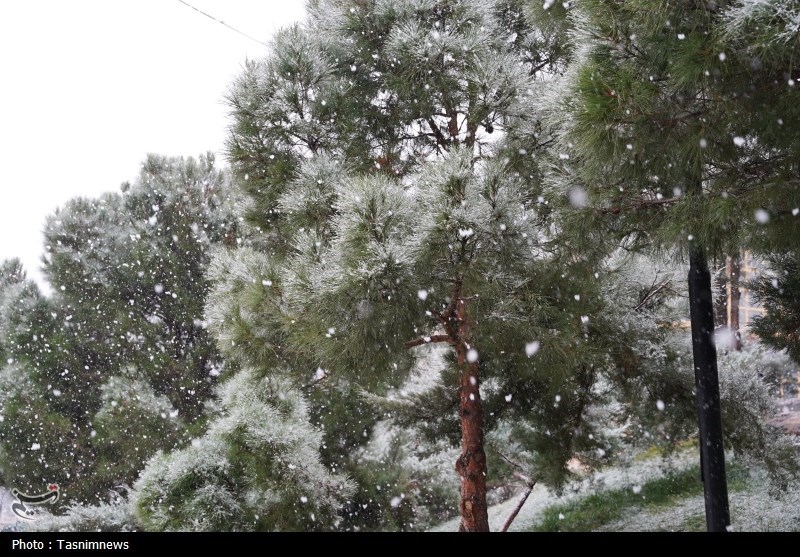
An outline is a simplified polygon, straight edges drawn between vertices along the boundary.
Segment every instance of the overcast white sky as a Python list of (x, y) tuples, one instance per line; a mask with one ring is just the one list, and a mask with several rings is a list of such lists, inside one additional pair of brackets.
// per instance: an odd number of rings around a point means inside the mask
[[(175, 0), (28, 0), (2, 3), (0, 19), (0, 249), (0, 259), (19, 256), (31, 276), (41, 283), (42, 230), (46, 216), (74, 195), (95, 196), (106, 191), (116, 191), (123, 181), (134, 179), (147, 152), (187, 157), (222, 149), (228, 123), (223, 95), (245, 59), (265, 56), (266, 48)], [(304, 0), (185, 0), (190, 4), (266, 44), (275, 31), (304, 17)]]

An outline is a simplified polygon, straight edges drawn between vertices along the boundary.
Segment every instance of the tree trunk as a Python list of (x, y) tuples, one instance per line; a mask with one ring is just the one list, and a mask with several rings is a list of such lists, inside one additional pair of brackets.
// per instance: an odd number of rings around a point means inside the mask
[[(456, 469), (461, 479), (461, 523), (458, 531), (489, 531), (488, 518), (488, 509), (486, 499), (486, 457), (483, 445), (483, 417), (478, 384), (478, 362), (463, 367), (460, 376), (460, 402), (459, 407), (461, 418), (462, 442), (462, 451), (456, 463)], [(462, 356), (460, 353), (458, 359), (461, 365)]]
[(715, 261), (711, 269), (713, 296), (714, 318), (715, 327), (728, 326), (728, 304), (729, 300), (728, 295), (728, 275), (726, 266), (723, 262), (721, 266)]
[(739, 287), (740, 267), (741, 269), (740, 261), (738, 255), (727, 256), (726, 265), (726, 269), (728, 277), (727, 324), (729, 330), (732, 336), (732, 348), (736, 351), (741, 351), (741, 346), (739, 312), (741, 293)]
[(469, 348), (466, 342), (468, 335), (468, 319), (463, 310), (463, 300), (456, 312), (458, 326), (457, 341), (455, 345), (457, 364), (460, 371), (459, 378), (459, 405), (462, 439), (462, 451), (456, 463), (456, 469), (461, 479), (461, 500), (460, 504), (461, 520), (459, 531), (466, 532), (489, 532), (486, 492), (487, 469), (483, 435), (483, 414), (479, 386), (479, 363), (476, 357), (469, 358)]
[(701, 471), (704, 489), (707, 526), (708, 531), (726, 531), (730, 523), (723, 441), (716, 349), (713, 341), (714, 328), (711, 279), (704, 249), (696, 244), (690, 248), (690, 263), (688, 281), (697, 411), (699, 424)]

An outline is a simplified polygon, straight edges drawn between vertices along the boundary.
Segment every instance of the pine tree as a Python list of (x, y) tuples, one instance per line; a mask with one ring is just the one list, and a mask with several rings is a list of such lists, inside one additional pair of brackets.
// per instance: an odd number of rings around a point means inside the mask
[[(233, 116), (230, 150), (234, 173), (250, 198), (246, 215), (258, 232), (253, 242), (262, 272), (251, 273), (253, 293), (209, 321), (229, 323), (220, 342), (244, 361), (256, 361), (267, 370), (292, 369), (297, 385), (308, 384), (310, 401), (322, 393), (354, 391), (353, 386), (382, 396), (403, 385), (431, 343), (447, 347), (446, 365), (435, 370), (435, 389), (405, 399), (405, 409), (386, 413), (457, 441), (462, 449), (456, 465), (461, 483), (461, 530), (488, 530), (486, 432), (519, 419), (532, 423), (525, 433), (537, 478), (557, 486), (567, 477), (567, 462), (578, 450), (594, 448), (601, 440), (586, 421), (596, 379), (608, 359), (599, 339), (604, 328), (598, 285), (585, 261), (559, 248), (551, 236), (550, 207), (540, 199), (539, 169), (530, 152), (540, 147), (529, 136), (537, 124), (531, 111), (533, 87), (544, 66), (558, 65), (558, 55), (545, 53), (543, 34), (528, 26), (521, 6), (515, 2), (421, 1), (311, 2), (308, 22), (278, 35), (269, 58), (249, 64), (229, 93)], [(322, 451), (332, 465), (342, 466), (348, 447)], [(264, 321), (257, 327), (247, 322), (254, 314)], [(327, 414), (311, 407), (325, 424)], [(209, 315), (220, 313), (215, 303)]]
[(0, 362), (13, 363), (11, 356), (14, 350), (14, 331), (24, 320), (32, 301), (38, 297), (39, 293), (35, 283), (27, 278), (26, 273), (19, 259), (4, 260), (0, 266)]
[(755, 317), (750, 326), (751, 331), (758, 335), (763, 343), (778, 350), (785, 350), (796, 363), (800, 364), (800, 296), (800, 267), (796, 253), (778, 253), (772, 254), (766, 261), (769, 271), (750, 285), (758, 303), (765, 309), (765, 315)]
[(4, 338), (14, 364), (3, 372), (9, 386), (3, 398), (5, 420), (0, 426), (4, 468), (8, 482), (20, 489), (34, 492), (49, 483), (59, 483), (65, 503), (105, 500), (109, 489), (131, 484), (146, 461), (156, 450), (173, 448), (187, 442), (190, 430), (202, 428), (202, 413), (222, 364), (202, 321), (203, 303), (209, 287), (204, 275), (210, 245), (223, 242), (235, 232), (225, 174), (215, 168), (212, 156), (184, 160), (149, 155), (135, 184), (124, 184), (121, 193), (105, 195), (97, 199), (74, 198), (48, 220), (45, 228), (46, 254), (43, 271), (54, 292), (46, 298), (30, 287), (28, 297), (10, 307), (4, 318), (16, 324)]
[(766, 310), (766, 315), (754, 321), (752, 328), (764, 343), (778, 349), (788, 349), (790, 355), (796, 362), (800, 360), (797, 338), (797, 324), (800, 313), (795, 302), (797, 259), (800, 237), (797, 226), (800, 218), (800, 189), (798, 179), (797, 161), (800, 156), (800, 143), (794, 130), (800, 122), (800, 109), (797, 105), (797, 81), (800, 77), (795, 62), (800, 51), (797, 43), (798, 31), (794, 23), (800, 15), (800, 6), (795, 2), (780, 0), (761, 2), (740, 0), (729, 4), (723, 15), (723, 36), (733, 61), (749, 68), (748, 84), (739, 98), (746, 110), (737, 130), (747, 154), (746, 179), (757, 200), (754, 217), (758, 224), (749, 239), (754, 251), (763, 255), (767, 274), (754, 285), (756, 296)]
[[(785, 214), (797, 190), (791, 178), (793, 146), (773, 111), (763, 111), (769, 94), (779, 87), (775, 73), (790, 70), (788, 53), (766, 49), (753, 56), (763, 43), (751, 42), (730, 29), (744, 20), (736, 12), (761, 12), (763, 27), (751, 21), (752, 29), (769, 29), (768, 18), (786, 2), (767, 3), (770, 8), (758, 7), (756, 2), (691, 3), (585, 0), (573, 11), (574, 39), (584, 43), (556, 93), (564, 96), (557, 101), (562, 159), (562, 175), (585, 202), (572, 229), (594, 239), (623, 240), (629, 249), (673, 250), (689, 259), (689, 290), (697, 400), (708, 526), (709, 530), (723, 530), (730, 524), (725, 476), (710, 276), (707, 258), (737, 252), (741, 245), (765, 234), (764, 224), (771, 214)], [(779, 181), (787, 188), (774, 188)], [(564, 122), (562, 109), (570, 116)]]
[(134, 488), (132, 499), (136, 516), (146, 529), (208, 531), (327, 530), (336, 526), (338, 509), (351, 491), (347, 478), (324, 466), (319, 457), (322, 435), (311, 423), (308, 408), (291, 367), (297, 360), (285, 352), (280, 309), (280, 284), (267, 260), (246, 247), (228, 253), (220, 250), (213, 260), (209, 276), (215, 285), (208, 299), (207, 318), (225, 359), (225, 380), (219, 394), (218, 409), (206, 433), (192, 441), (191, 446), (168, 454), (160, 453), (150, 460)]

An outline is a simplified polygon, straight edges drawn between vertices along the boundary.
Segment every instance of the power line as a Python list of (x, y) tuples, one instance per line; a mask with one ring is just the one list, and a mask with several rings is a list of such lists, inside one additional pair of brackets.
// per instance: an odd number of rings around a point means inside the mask
[(264, 46), (270, 46), (265, 43), (245, 33), (221, 20), (220, 20), (209, 14), (203, 11), (183, 0), (177, 0), (182, 4), (205, 16), (222, 25), (247, 38)]

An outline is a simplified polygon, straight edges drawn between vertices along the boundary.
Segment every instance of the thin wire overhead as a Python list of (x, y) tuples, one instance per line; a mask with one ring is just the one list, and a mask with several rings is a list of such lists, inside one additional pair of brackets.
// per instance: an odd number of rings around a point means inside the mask
[(264, 46), (270, 46), (265, 43), (245, 33), (221, 20), (220, 20), (209, 14), (203, 11), (183, 0), (177, 0), (182, 4), (207, 17), (218, 23), (247, 38)]

